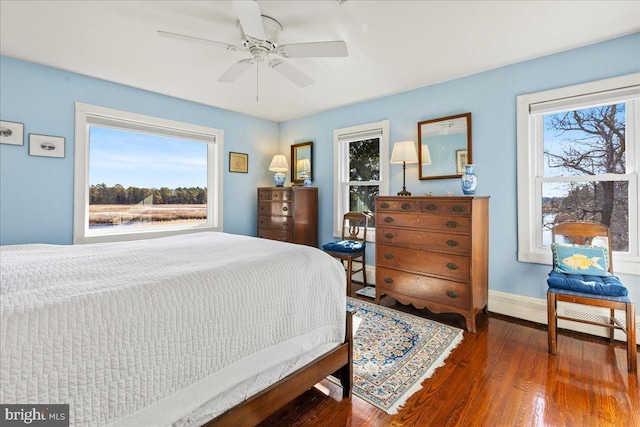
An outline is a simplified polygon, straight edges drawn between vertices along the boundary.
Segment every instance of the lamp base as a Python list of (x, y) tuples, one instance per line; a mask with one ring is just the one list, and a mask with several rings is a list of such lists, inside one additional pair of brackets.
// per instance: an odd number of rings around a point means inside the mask
[(274, 176), (274, 186), (277, 187), (283, 187), (285, 183), (286, 179), (286, 175), (285, 174), (281, 172), (277, 172)]
[(412, 193), (408, 192), (404, 187), (402, 191), (397, 193), (398, 196), (411, 196), (411, 194)]

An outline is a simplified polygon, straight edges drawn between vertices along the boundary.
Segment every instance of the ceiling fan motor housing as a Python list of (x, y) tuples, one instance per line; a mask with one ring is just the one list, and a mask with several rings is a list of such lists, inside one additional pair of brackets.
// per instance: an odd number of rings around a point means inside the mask
[(239, 20), (236, 25), (240, 28), (240, 30), (243, 42), (243, 46), (249, 50), (256, 59), (264, 60), (268, 54), (276, 51), (279, 36), (282, 31), (282, 27), (280, 23), (274, 19), (265, 15), (261, 15), (266, 40), (259, 40), (246, 35), (243, 30)]

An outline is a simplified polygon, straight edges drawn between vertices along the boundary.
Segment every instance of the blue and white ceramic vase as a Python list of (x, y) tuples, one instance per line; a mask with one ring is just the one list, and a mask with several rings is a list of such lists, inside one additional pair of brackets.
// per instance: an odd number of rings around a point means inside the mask
[(283, 187), (286, 181), (286, 176), (285, 174), (281, 172), (277, 172), (274, 176), (274, 186), (277, 187)]
[(474, 164), (467, 164), (465, 168), (465, 172), (462, 176), (461, 181), (462, 186), (463, 194), (468, 195), (474, 195), (476, 191), (477, 185), (477, 177), (474, 171)]

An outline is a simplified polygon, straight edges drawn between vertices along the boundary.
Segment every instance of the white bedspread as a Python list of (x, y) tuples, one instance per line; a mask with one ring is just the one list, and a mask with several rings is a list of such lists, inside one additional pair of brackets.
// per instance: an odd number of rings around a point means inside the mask
[[(319, 250), (309, 247), (222, 233), (201, 233), (140, 241), (76, 246), (38, 245), (7, 246), (0, 248), (1, 317), (0, 332), (0, 403), (69, 403), (72, 425), (126, 424), (129, 419), (145, 419), (145, 408), (153, 408), (153, 424), (189, 424), (191, 420), (214, 416), (247, 396), (223, 392), (232, 386), (220, 382), (222, 377), (236, 376), (253, 388), (251, 374), (271, 383), (290, 372), (280, 372), (275, 379), (269, 368), (284, 347), (287, 352), (297, 352), (282, 359), (293, 370), (306, 355), (328, 350), (344, 339), (345, 277), (341, 265)], [(228, 400), (222, 408), (214, 403), (220, 392)], [(197, 393), (200, 399), (184, 398), (184, 389)], [(207, 396), (208, 381), (218, 390)], [(207, 402), (215, 408), (203, 411), (202, 406)]]

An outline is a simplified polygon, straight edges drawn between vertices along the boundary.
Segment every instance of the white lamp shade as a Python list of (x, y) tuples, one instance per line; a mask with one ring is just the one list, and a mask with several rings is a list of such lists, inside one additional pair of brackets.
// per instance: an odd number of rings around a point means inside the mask
[(309, 159), (304, 158), (297, 161), (297, 169), (296, 169), (298, 173), (309, 173), (311, 168), (311, 164)]
[(269, 170), (275, 172), (285, 172), (289, 170), (288, 163), (286, 157), (283, 155), (279, 154), (274, 156), (269, 167)]
[(421, 147), (422, 166), (423, 165), (428, 165), (432, 164), (432, 160), (431, 159), (429, 150), (428, 145), (424, 144)]
[(418, 163), (417, 151), (415, 145), (413, 141), (403, 141), (399, 142), (395, 142), (390, 163)]

